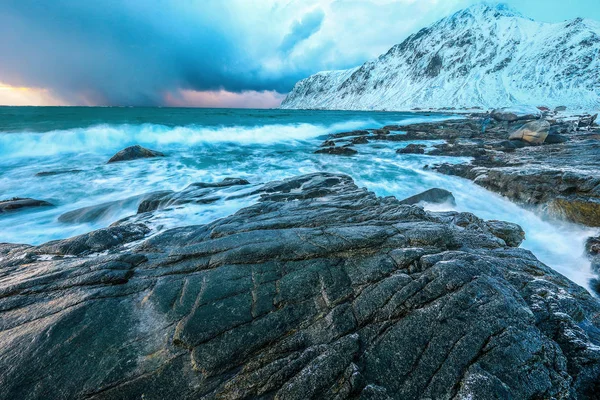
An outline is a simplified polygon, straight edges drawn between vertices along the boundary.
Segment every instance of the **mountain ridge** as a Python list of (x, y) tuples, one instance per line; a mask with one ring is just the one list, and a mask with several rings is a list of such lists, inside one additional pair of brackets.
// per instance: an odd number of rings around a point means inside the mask
[(513, 8), (504, 4), (481, 3), (456, 12), (413, 34), (377, 58), (357, 67), (346, 70), (319, 72), (298, 82), (282, 103), (281, 108), (376, 110), (396, 110), (454, 108), (491, 108), (516, 105), (553, 106), (565, 105), (573, 109), (600, 109), (600, 23), (594, 20), (579, 18), (558, 23), (538, 22), (524, 16)]

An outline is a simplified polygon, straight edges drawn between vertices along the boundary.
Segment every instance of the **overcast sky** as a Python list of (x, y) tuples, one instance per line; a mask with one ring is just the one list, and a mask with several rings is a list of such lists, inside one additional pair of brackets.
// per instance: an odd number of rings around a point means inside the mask
[[(464, 0), (99, 0), (90, 1), (70, 0), (1, 0), (0, 8), (0, 104), (139, 105), (258, 107), (276, 107), (296, 81), (321, 70), (348, 68), (378, 56), (417, 30), (476, 1)], [(599, 0), (521, 0), (507, 2), (528, 16), (542, 21), (555, 22), (580, 16), (600, 20)]]

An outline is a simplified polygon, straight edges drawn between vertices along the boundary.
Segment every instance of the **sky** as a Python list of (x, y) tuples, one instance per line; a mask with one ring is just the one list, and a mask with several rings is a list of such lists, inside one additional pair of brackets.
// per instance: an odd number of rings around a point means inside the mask
[[(462, 8), (478, 2), (474, 0), (97, 0), (91, 1), (69, 0), (1, 0), (0, 5), (0, 105), (93, 105), (276, 108), (298, 80), (322, 70), (350, 68), (376, 57), (418, 30)], [(599, 0), (509, 0), (505, 2), (532, 18), (546, 22), (555, 22), (581, 17), (600, 20)]]

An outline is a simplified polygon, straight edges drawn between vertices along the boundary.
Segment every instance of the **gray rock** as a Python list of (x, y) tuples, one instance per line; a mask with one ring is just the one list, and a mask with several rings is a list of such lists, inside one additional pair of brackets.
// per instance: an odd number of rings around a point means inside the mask
[(149, 228), (142, 224), (129, 224), (100, 229), (95, 231), (67, 239), (48, 242), (35, 248), (34, 252), (40, 254), (61, 255), (59, 256), (72, 255), (77, 256), (92, 253), (96, 253), (111, 249), (121, 245), (142, 239), (150, 232)]
[(397, 150), (396, 153), (401, 154), (424, 154), (427, 147), (426, 145), (418, 144), (410, 144), (405, 147)]
[(139, 159), (144, 158), (165, 157), (163, 153), (145, 148), (139, 145), (135, 145), (126, 148), (120, 151), (113, 156), (107, 163), (111, 163)]
[(313, 152), (316, 154), (327, 154), (336, 155), (349, 156), (357, 154), (358, 152), (350, 147), (326, 147)]
[(444, 189), (437, 188), (433, 188), (426, 191), (416, 195), (410, 197), (400, 201), (400, 204), (405, 204), (410, 205), (417, 204), (422, 202), (426, 203), (439, 204), (448, 203), (453, 205), (457, 204), (452, 193)]
[(52, 204), (46, 201), (29, 198), (23, 198), (13, 197), (15, 198), (4, 200), (0, 200), (0, 213), (2, 213), (24, 209), (33, 208), (46, 207), (53, 206)]
[(563, 112), (567, 110), (567, 107), (565, 106), (557, 106), (554, 111), (557, 112)]
[[(265, 184), (266, 194), (259, 203), (207, 225), (178, 228), (160, 233), (138, 245), (117, 243), (99, 254), (67, 256), (59, 243), (44, 246), (0, 245), (0, 383), (0, 399), (88, 398), (93, 399), (138, 398), (153, 399), (176, 398), (236, 399), (249, 398), (300, 399), (320, 397), (341, 399), (502, 398), (594, 398), (600, 376), (600, 303), (587, 292), (538, 261), (529, 251), (509, 246), (515, 227), (486, 221), (466, 213), (434, 213), (359, 189), (348, 176), (320, 173)], [(44, 248), (59, 248), (49, 260)]]

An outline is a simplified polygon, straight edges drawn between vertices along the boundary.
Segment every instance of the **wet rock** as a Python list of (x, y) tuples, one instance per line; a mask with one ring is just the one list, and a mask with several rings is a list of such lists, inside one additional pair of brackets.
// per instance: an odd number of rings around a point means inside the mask
[(145, 148), (139, 145), (135, 145), (126, 148), (120, 151), (113, 156), (108, 162), (109, 163), (119, 162), (145, 158), (164, 157), (163, 153)]
[(541, 118), (541, 111), (534, 107), (524, 107), (508, 107), (497, 109), (492, 111), (491, 116), (494, 120), (505, 122), (512, 122), (524, 120), (533, 120)]
[(566, 137), (558, 134), (549, 134), (546, 138), (544, 142), (546, 144), (559, 144), (567, 142), (569, 140)]
[(53, 206), (52, 204), (46, 201), (29, 198), (21, 198), (15, 197), (10, 199), (4, 200), (0, 200), (0, 213), (4, 213), (19, 210), (33, 208), (46, 207)]
[[(590, 237), (586, 242), (586, 252), (588, 256), (592, 262), (591, 265), (592, 269), (596, 274), (600, 274), (600, 236), (596, 237)], [(600, 293), (600, 280), (599, 283), (597, 292)]]
[(424, 154), (427, 147), (426, 145), (418, 144), (409, 144), (409, 145), (403, 148), (397, 150), (396, 153), (401, 154)]
[(170, 191), (157, 191), (155, 192), (133, 196), (127, 198), (85, 207), (66, 212), (59, 216), (58, 221), (65, 223), (85, 223), (94, 222), (102, 220), (106, 220), (110, 222), (114, 221), (115, 217), (122, 214), (123, 210), (130, 209), (135, 210), (142, 203), (146, 200), (150, 201), (167, 196), (174, 192)]
[(359, 152), (350, 147), (326, 147), (328, 148), (323, 148), (314, 152), (316, 154), (329, 154), (334, 155), (349, 156), (354, 155), (358, 153)]
[(491, 221), (487, 221), (487, 224), (493, 234), (498, 237), (504, 240), (507, 245), (513, 247), (518, 247), (525, 239), (525, 233), (519, 225), (513, 223), (502, 221), (497, 221), (493, 220)]
[(128, 224), (101, 229), (88, 233), (67, 239), (48, 242), (35, 248), (34, 252), (38, 254), (46, 254), (64, 256), (69, 255), (76, 256), (100, 252), (138, 240), (142, 239), (151, 231), (148, 227), (142, 224)]
[(478, 157), (486, 154), (485, 149), (478, 145), (459, 143), (447, 143), (439, 145), (435, 145), (433, 149), (427, 155), (434, 156), (443, 156), (466, 157)]
[(358, 136), (370, 135), (370, 132), (367, 130), (354, 130), (356, 131), (342, 132), (329, 135), (331, 139), (332, 138), (342, 138)]
[(350, 143), (355, 144), (368, 144), (369, 142), (369, 140), (364, 136), (361, 136), (351, 139)]
[(584, 290), (540, 262), (527, 250), (510, 247), (511, 228), (488, 222), (467, 213), (434, 213), (359, 189), (348, 176), (321, 173), (269, 183), (270, 194), (256, 204), (207, 225), (178, 228), (158, 234), (137, 245), (111, 247), (103, 254), (45, 258), (36, 247), (0, 244), (0, 336), (3, 340), (0, 355), (0, 399), (90, 398), (95, 399), (136, 398), (304, 399), (309, 398), (368, 399), (475, 398), (593, 398), (600, 376), (600, 303)]
[(439, 204), (448, 203), (453, 205), (457, 204), (452, 193), (446, 190), (438, 188), (433, 188), (426, 191), (416, 195), (410, 197), (400, 201), (400, 204), (408, 204), (410, 205), (417, 204), (422, 202), (426, 203)]
[(545, 120), (538, 120), (527, 123), (510, 134), (509, 140), (522, 140), (529, 143), (534, 144), (541, 144), (545, 141), (548, 136), (550, 128), (550, 123)]
[(251, 185), (249, 181), (241, 178), (224, 178), (222, 181), (210, 183), (202, 182), (193, 183), (183, 190), (179, 192), (168, 191), (158, 192), (145, 196), (138, 206), (138, 214), (174, 206), (193, 203), (198, 204), (210, 204), (222, 199), (226, 196), (219, 194), (219, 190), (234, 187)]
[(566, 196), (558, 196), (550, 201), (549, 200), (548, 206), (549, 210), (554, 214), (561, 216), (566, 219), (572, 221), (591, 226), (600, 226), (600, 198), (593, 197), (595, 198), (573, 195), (568, 195)]
[(79, 173), (84, 171), (77, 169), (66, 169), (64, 170), (44, 171), (39, 172), (34, 175), (40, 177), (51, 176), (60, 175), (64, 174)]
[(332, 147), (336, 146), (336, 145), (335, 141), (331, 140), (327, 140), (323, 142), (320, 147)]

